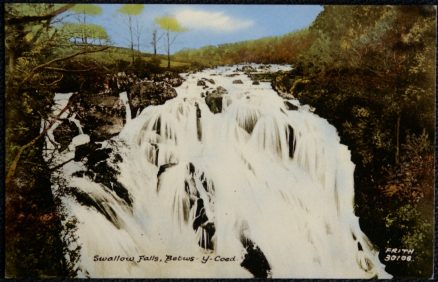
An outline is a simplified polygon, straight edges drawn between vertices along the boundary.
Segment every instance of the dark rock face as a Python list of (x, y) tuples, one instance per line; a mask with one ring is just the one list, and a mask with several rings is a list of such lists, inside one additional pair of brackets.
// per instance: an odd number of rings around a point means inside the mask
[(293, 104), (288, 101), (284, 101), (284, 103), (288, 110), (298, 110), (298, 106), (297, 106)]
[(271, 278), (271, 268), (264, 254), (260, 248), (251, 240), (242, 236), (241, 241), (247, 252), (244, 257), (244, 259), (241, 263), (241, 266), (247, 269), (251, 273), (253, 274), (255, 278)]
[(175, 89), (168, 83), (164, 81), (158, 82), (150, 81), (146, 81), (137, 84), (133, 86), (128, 94), (129, 104), (131, 109), (132, 117), (136, 116), (137, 112), (142, 110), (148, 106), (153, 105), (159, 105), (163, 104), (168, 100), (173, 98), (177, 96)]
[(205, 99), (205, 101), (211, 112), (215, 113), (220, 113), (222, 110), (222, 105), (223, 95), (227, 94), (228, 92), (226, 89), (221, 86), (218, 86), (217, 88), (210, 93), (207, 92)]
[(90, 135), (90, 141), (101, 141), (106, 140), (118, 134), (121, 130), (125, 122), (126, 111), (123, 104), (118, 97), (92, 93), (90, 94), (83, 94), (79, 99), (79, 101), (76, 106), (77, 117), (83, 127), (84, 133)]
[[(86, 168), (86, 170), (77, 171), (72, 175), (76, 177), (87, 177), (100, 184), (111, 190), (122, 200), (126, 203), (129, 208), (132, 204), (132, 199), (130, 194), (126, 188), (117, 180), (118, 170), (117, 163), (122, 160), (120, 155), (113, 153), (112, 148), (103, 148), (101, 144), (92, 143), (88, 143), (76, 147), (74, 160), (83, 162)], [(69, 192), (75, 197), (77, 201), (83, 205), (94, 208), (103, 215), (119, 229), (116, 214), (108, 204), (104, 201), (94, 199), (77, 189), (72, 187)]]
[(210, 95), (205, 98), (205, 101), (211, 112), (215, 113), (220, 113), (222, 110), (222, 96), (216, 95)]
[(75, 124), (69, 120), (64, 120), (61, 124), (54, 129), (53, 133), (55, 140), (60, 146), (59, 151), (64, 151), (68, 146), (71, 142), (73, 138), (79, 134), (79, 130)]
[(243, 81), (239, 79), (235, 80), (234, 79), (232, 83), (235, 84), (243, 84)]
[(256, 85), (260, 85), (260, 82), (258, 81), (253, 81), (253, 83), (251, 84)]

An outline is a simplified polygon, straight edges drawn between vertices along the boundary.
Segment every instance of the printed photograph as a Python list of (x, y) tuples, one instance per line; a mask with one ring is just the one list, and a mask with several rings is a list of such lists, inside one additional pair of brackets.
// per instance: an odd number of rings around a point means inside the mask
[(434, 238), (436, 47), (436, 5), (286, 5), (37, 3), (4, 3), (5, 206), (4, 235), (5, 278), (226, 278), (433, 279)]

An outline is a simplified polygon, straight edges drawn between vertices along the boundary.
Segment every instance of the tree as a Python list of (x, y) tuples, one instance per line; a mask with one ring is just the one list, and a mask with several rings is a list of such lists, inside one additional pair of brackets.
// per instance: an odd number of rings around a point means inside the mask
[(82, 70), (61, 67), (63, 63), (84, 54), (101, 51), (108, 47), (74, 46), (66, 38), (58, 24), (63, 14), (73, 7), (73, 4), (8, 4), (4, 6), (6, 58), (8, 65), (5, 78), (6, 89), (4, 106), (8, 109), (5, 115), (6, 162), (5, 169), (7, 173), (5, 180), (5, 235), (6, 247), (4, 252), (6, 264), (5, 269), (8, 277), (46, 277), (51, 276), (62, 277), (74, 275), (74, 267), (65, 260), (66, 255), (73, 257), (61, 240), (61, 232), (67, 231), (61, 226), (61, 216), (51, 191), (49, 166), (42, 157), (44, 137), (51, 125), (41, 130), (41, 120), (47, 120), (53, 104), (53, 97), (56, 87), (65, 74)]
[(153, 53), (155, 57), (157, 54), (157, 48), (159, 40), (163, 37), (163, 34), (159, 35), (158, 32), (157, 28), (154, 27), (152, 31), (152, 38), (150, 44), (151, 44), (153, 48)]
[(82, 39), (82, 43), (87, 44), (87, 38), (90, 37), (90, 25), (87, 25), (87, 15), (89, 16), (93, 16), (100, 15), (102, 12), (102, 8), (96, 5), (92, 4), (75, 4), (70, 10), (76, 14), (78, 15), (78, 22), (83, 24), (77, 26), (77, 27), (80, 31), (81, 39)]
[[(188, 29), (186, 29), (180, 25), (176, 18), (169, 16), (162, 16), (164, 17), (159, 17), (155, 19), (155, 23), (162, 29), (165, 31), (167, 45), (166, 43), (168, 66), (166, 67), (170, 68), (170, 49), (176, 38), (178, 33), (186, 31)], [(172, 33), (177, 33), (173, 36), (172, 38)]]
[(82, 38), (82, 43), (91, 43), (96, 44), (97, 42), (100, 44), (108, 42), (110, 40), (109, 36), (106, 31), (102, 26), (96, 24), (68, 23), (64, 23), (61, 29), (62, 34), (66, 36), (68, 40), (73, 40), (75, 44), (78, 38)]
[[(135, 58), (134, 47), (135, 39), (137, 39), (138, 50), (140, 49), (139, 42), (140, 42), (141, 32), (141, 28), (138, 22), (138, 18), (136, 16), (140, 15), (144, 9), (144, 5), (142, 4), (123, 4), (118, 10), (118, 12), (126, 16), (128, 20), (128, 26), (130, 37), (130, 46), (132, 58), (132, 63), (134, 63)], [(136, 17), (135, 20), (135, 26), (134, 23), (134, 18), (132, 17)]]

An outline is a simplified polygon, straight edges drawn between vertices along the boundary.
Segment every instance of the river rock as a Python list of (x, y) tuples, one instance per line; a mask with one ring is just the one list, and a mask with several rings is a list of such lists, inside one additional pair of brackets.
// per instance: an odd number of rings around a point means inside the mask
[(198, 80), (197, 82), (197, 86), (206, 86), (206, 85), (205, 81), (201, 80)]
[(60, 146), (59, 151), (61, 152), (65, 150), (71, 142), (75, 136), (79, 135), (79, 130), (75, 124), (72, 121), (68, 120), (63, 120), (63, 122), (53, 130), (54, 141), (58, 143)]
[(103, 82), (103, 90), (98, 93), (100, 94), (116, 96), (118, 97), (119, 93), (126, 91), (129, 91), (132, 86), (133, 85), (139, 82), (141, 80), (134, 74), (127, 74), (124, 72), (119, 72), (116, 74), (107, 74)]
[(241, 71), (242, 71), (247, 74), (247, 73), (256, 72), (256, 69), (254, 67), (247, 65), (245, 67), (244, 65), (241, 69)]
[(211, 112), (215, 113), (220, 113), (222, 110), (222, 105), (223, 95), (227, 94), (228, 92), (224, 87), (220, 86), (217, 87), (217, 88), (210, 93), (207, 92), (207, 96), (205, 97), (205, 101)]
[(120, 101), (119, 97), (90, 93), (90, 94), (81, 94), (79, 101), (75, 106), (75, 110), (77, 114), (77, 118), (83, 127), (84, 133), (90, 135), (90, 141), (102, 141), (110, 138), (120, 132), (125, 122), (126, 115), (126, 111), (122, 101)]
[(234, 79), (232, 83), (235, 84), (243, 84), (243, 81), (239, 79), (235, 80)]
[(136, 116), (137, 112), (142, 110), (146, 107), (152, 105), (159, 105), (163, 104), (168, 100), (173, 98), (177, 96), (175, 89), (168, 83), (164, 81), (157, 82), (151, 81), (144, 81), (133, 86), (131, 90), (128, 94), (129, 104), (131, 109), (132, 117)]
[[(119, 173), (117, 169), (117, 164), (122, 160), (120, 154), (114, 154), (111, 146), (105, 147), (100, 144), (92, 143), (88, 143), (76, 147), (74, 159), (77, 162), (83, 162), (85, 170), (80, 170), (72, 174), (76, 177), (87, 177), (111, 190), (121, 199), (125, 201), (129, 207), (132, 203), (132, 199), (127, 189), (118, 181), (117, 177)], [(104, 201), (100, 202), (90, 199), (93, 201), (78, 201), (82, 204), (96, 208), (99, 211), (110, 221), (115, 224), (114, 217), (107, 213), (102, 207), (105, 203)], [(76, 191), (72, 194), (77, 197)]]
[(256, 80), (255, 82), (254, 80), (252, 84), (255, 85), (260, 85), (260, 82)]
[(296, 105), (295, 105), (288, 101), (284, 101), (284, 103), (288, 110), (297, 110), (300, 108)]
[(211, 93), (220, 95), (227, 94), (228, 94), (228, 92), (224, 87), (220, 86), (219, 86)]
[(154, 81), (158, 82), (162, 81), (166, 82), (172, 86), (173, 87), (177, 87), (181, 85), (183, 83), (184, 79), (177, 73), (171, 72), (172, 71), (167, 71), (161, 74), (156, 74), (153, 78)]
[(210, 83), (211, 84), (215, 84), (215, 81), (213, 79), (209, 79), (204, 77), (201, 79), (203, 80)]

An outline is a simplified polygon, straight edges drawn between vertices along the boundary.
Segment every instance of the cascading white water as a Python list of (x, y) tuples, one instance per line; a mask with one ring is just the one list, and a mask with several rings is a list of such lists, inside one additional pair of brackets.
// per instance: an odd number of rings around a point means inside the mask
[[(388, 278), (377, 252), (361, 230), (353, 209), (354, 193), (353, 173), (354, 165), (350, 160), (350, 152), (340, 141), (335, 128), (302, 106), (297, 110), (289, 110), (268, 83), (252, 84), (249, 78), (234, 67), (223, 67), (186, 75), (186, 80), (177, 90), (178, 96), (162, 105), (148, 107), (126, 125), (121, 133), (112, 142), (113, 154), (121, 155), (121, 161), (113, 166), (120, 173), (116, 178), (127, 191), (132, 201), (127, 201), (110, 189), (88, 177), (73, 174), (85, 167), (81, 162), (69, 162), (61, 168), (59, 175), (68, 181), (68, 185), (84, 193), (99, 204), (100, 211), (80, 204), (71, 197), (65, 196), (63, 201), (70, 214), (78, 219), (78, 243), (82, 245), (79, 276), (102, 277), (253, 277), (254, 269), (240, 266), (250, 264), (251, 256), (258, 257), (258, 264), (252, 268), (264, 266), (268, 276), (290, 278)], [(203, 78), (214, 79), (215, 84), (205, 82), (211, 89), (222, 85), (228, 92), (224, 96), (221, 114), (213, 114), (201, 96), (202, 88), (196, 82)], [(56, 162), (63, 163), (74, 155), (74, 146), (88, 142), (88, 139), (79, 142), (73, 141), (69, 149), (55, 158)], [(235, 79), (241, 79), (244, 84), (232, 84)]]

